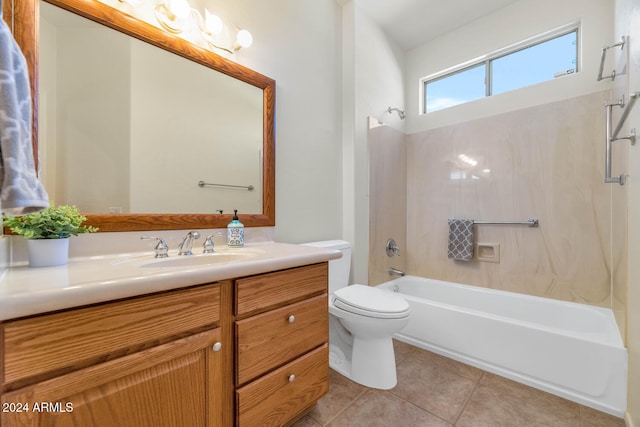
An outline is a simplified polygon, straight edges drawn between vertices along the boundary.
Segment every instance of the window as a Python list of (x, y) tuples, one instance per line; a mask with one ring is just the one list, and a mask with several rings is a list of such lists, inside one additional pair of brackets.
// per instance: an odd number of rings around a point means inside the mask
[(424, 114), (485, 97), (502, 93), (577, 72), (578, 56), (578, 29), (574, 24), (568, 31), (565, 26), (564, 31), (556, 30), (549, 34), (543, 35), (468, 63), (451, 71), (443, 72), (423, 79)]

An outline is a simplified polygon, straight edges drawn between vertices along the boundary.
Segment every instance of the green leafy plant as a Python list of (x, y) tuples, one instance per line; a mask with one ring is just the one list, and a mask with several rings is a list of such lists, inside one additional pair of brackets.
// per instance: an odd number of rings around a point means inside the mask
[(90, 233), (99, 230), (95, 227), (89, 226), (82, 226), (82, 224), (87, 218), (79, 213), (77, 206), (62, 205), (48, 208), (37, 212), (18, 217), (3, 217), (3, 225), (10, 228), (11, 231), (22, 236), (27, 239), (60, 239), (84, 233)]

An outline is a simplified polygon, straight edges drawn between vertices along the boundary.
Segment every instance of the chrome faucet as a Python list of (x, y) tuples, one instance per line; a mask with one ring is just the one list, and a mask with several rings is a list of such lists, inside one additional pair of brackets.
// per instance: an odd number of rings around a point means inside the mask
[(155, 254), (154, 258), (164, 258), (168, 257), (168, 252), (169, 248), (165, 240), (159, 237), (141, 236), (141, 240), (157, 240), (158, 242), (154, 249)]
[(402, 271), (393, 267), (390, 267), (388, 271), (390, 275), (395, 276), (393, 275), (401, 276), (401, 277), (405, 275), (406, 274)]
[(178, 255), (192, 255), (192, 248), (193, 240), (200, 238), (201, 234), (195, 231), (191, 231), (187, 233), (178, 247)]
[(207, 236), (203, 245), (203, 253), (214, 253), (214, 246), (213, 237), (222, 235), (223, 234), (219, 232)]

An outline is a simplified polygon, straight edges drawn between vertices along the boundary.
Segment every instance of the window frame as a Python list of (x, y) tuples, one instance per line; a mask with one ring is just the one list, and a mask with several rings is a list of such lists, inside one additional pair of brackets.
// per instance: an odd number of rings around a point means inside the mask
[[(429, 75), (420, 79), (419, 83), (420, 87), (420, 103), (419, 114), (423, 115), (446, 109), (451, 107), (446, 107), (435, 111), (427, 112), (427, 85), (454, 75), (480, 65), (484, 64), (485, 70), (485, 98), (495, 96), (492, 94), (493, 76), (492, 64), (494, 60), (505, 57), (532, 47), (572, 33), (576, 33), (576, 57), (575, 72), (567, 75), (578, 74), (581, 70), (581, 59), (580, 50), (581, 26), (579, 21), (575, 21), (537, 35), (516, 43), (454, 66)], [(477, 99), (454, 105), (460, 105), (477, 100)], [(549, 81), (554, 79), (544, 81)]]

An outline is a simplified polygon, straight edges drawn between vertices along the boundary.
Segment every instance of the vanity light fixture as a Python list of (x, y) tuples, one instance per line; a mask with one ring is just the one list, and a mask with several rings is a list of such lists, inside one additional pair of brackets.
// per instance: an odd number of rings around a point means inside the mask
[(173, 34), (179, 34), (186, 30), (189, 24), (188, 19), (190, 17), (192, 9), (191, 8), (186, 0), (163, 0), (162, 2), (158, 3), (155, 9), (155, 17), (163, 29)]
[[(213, 14), (206, 9), (204, 18), (198, 10), (191, 7), (187, 0), (160, 0), (154, 10), (156, 19), (162, 28), (173, 34), (187, 33), (191, 28), (197, 28), (198, 36), (212, 48), (223, 50), (232, 54), (242, 48), (251, 46), (253, 39), (249, 31), (235, 27), (231, 29), (227, 26), (225, 26), (223, 22), (217, 15)], [(119, 0), (121, 2), (138, 1), (140, 0)], [(234, 41), (229, 33), (235, 33), (235, 39)]]

